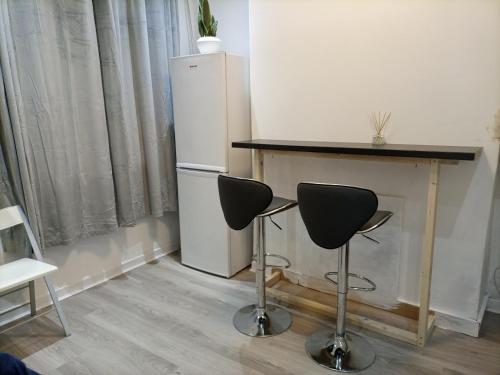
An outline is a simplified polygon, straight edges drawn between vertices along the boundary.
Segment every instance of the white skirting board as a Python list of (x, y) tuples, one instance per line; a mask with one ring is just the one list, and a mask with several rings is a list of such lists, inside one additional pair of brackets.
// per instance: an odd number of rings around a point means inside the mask
[(488, 302), (489, 295), (485, 295), (482, 302), (481, 307), (479, 311), (477, 319), (457, 317), (444, 313), (437, 311), (436, 316), (435, 325), (441, 328), (451, 330), (456, 332), (463, 333), (470, 336), (477, 337), (479, 336), (480, 327), (485, 313)]
[[(84, 280), (75, 284), (65, 286), (56, 290), (60, 301), (72, 296), (73, 296), (93, 287), (103, 283), (122, 274), (130, 271), (140, 266), (178, 250), (179, 249), (173, 249), (166, 251), (160, 248), (158, 248), (153, 250), (153, 254), (147, 255), (143, 254), (128, 260), (124, 262), (119, 266), (109, 270), (106, 272), (106, 276), (98, 279), (99, 280), (93, 279), (88, 281)], [(19, 308), (11, 312), (4, 314), (0, 320), (0, 326), (7, 324), (30, 314), (30, 306), (28, 304), (23, 307), (23, 303), (19, 303)], [(43, 295), (37, 298), (37, 310), (51, 305), (52, 301), (46, 291)], [(25, 302), (29, 302), (28, 298)]]

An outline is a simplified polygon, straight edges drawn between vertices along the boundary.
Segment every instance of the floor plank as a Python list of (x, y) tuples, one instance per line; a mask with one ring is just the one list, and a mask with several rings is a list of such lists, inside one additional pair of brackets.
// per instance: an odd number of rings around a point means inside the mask
[[(226, 280), (183, 267), (176, 256), (167, 256), (156, 262), (148, 264), (99, 286), (63, 301), (63, 306), (74, 334), (64, 339), (54, 312), (0, 335), (0, 350), (22, 357), (29, 366), (43, 374), (65, 375), (112, 374), (226, 374), (230, 375), (327, 374), (332, 373), (314, 364), (304, 353), (305, 338), (318, 329), (333, 329), (333, 319), (288, 306), (295, 318), (290, 330), (279, 336), (264, 339), (252, 338), (240, 334), (232, 327), (232, 316), (238, 308), (255, 300), (255, 285), (248, 279)], [(377, 354), (377, 362), (365, 374), (468, 374), (485, 374), (500, 375), (500, 315), (486, 314), (481, 338), (474, 338), (437, 328), (427, 347), (422, 349), (370, 332), (352, 327), (371, 342)]]

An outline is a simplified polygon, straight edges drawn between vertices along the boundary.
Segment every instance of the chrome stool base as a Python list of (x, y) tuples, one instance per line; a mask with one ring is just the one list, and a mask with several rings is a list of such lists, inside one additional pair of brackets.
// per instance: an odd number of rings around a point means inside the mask
[(267, 304), (266, 309), (265, 318), (258, 319), (257, 305), (253, 304), (242, 308), (234, 314), (233, 322), (234, 326), (239, 332), (252, 337), (267, 337), (277, 335), (287, 330), (290, 326), (292, 322), (292, 318), (289, 312), (278, 306), (271, 304)]
[(351, 332), (346, 332), (346, 339), (349, 350), (347, 354), (343, 355), (341, 351), (337, 349), (337, 354), (331, 353), (331, 349), (334, 344), (336, 333), (333, 331), (318, 331), (309, 337), (305, 347), (308, 356), (314, 361), (321, 366), (334, 371), (343, 372), (356, 372), (364, 370), (374, 363), (376, 356), (371, 346), (367, 340), (356, 334)]

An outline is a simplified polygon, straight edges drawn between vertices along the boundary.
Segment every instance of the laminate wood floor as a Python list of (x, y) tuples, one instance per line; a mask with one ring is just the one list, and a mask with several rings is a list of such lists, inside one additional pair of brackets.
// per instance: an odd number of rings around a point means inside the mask
[[(70, 337), (64, 338), (54, 312), (0, 335), (0, 351), (6, 351), (23, 358), (28, 366), (46, 375), (115, 374), (246, 374), (330, 374), (334, 373), (315, 365), (304, 353), (305, 338), (317, 329), (334, 328), (333, 319), (290, 308), (295, 317), (291, 329), (279, 336), (262, 339), (247, 337), (237, 332), (232, 325), (233, 313), (239, 308), (255, 301), (255, 289), (253, 283), (240, 280), (227, 280), (199, 272), (182, 266), (176, 255), (164, 257), (62, 302), (73, 333)], [(357, 330), (371, 342), (377, 354), (377, 362), (365, 374), (500, 374), (500, 315), (487, 314), (482, 330), (482, 337), (474, 338), (436, 328), (427, 347), (420, 349), (374, 333)]]

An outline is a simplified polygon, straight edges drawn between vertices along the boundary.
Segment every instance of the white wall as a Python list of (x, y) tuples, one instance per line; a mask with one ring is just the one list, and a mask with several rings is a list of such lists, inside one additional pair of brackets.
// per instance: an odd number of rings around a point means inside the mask
[[(486, 294), (481, 285), (486, 256), (487, 232), (498, 160), (498, 143), (492, 139), (494, 115), (500, 107), (500, 2), (492, 0), (445, 0), (429, 1), (407, 0), (250, 0), (250, 37), (253, 138), (369, 142), (374, 134), (368, 119), (371, 111), (392, 111), (392, 118), (387, 134), (389, 143), (483, 146), (484, 150), (478, 161), (442, 167), (434, 264), (431, 307), (452, 316), (472, 320), (477, 319)], [(428, 166), (375, 162), (341, 161), (301, 158), (276, 157), (265, 161), (265, 177), (277, 192), (294, 198), (296, 183), (302, 180), (326, 181), (367, 186), (382, 196), (382, 207), (392, 197), (400, 197), (403, 202), (394, 225), (401, 225), (399, 244), (385, 244), (392, 263), (397, 256), (399, 264), (399, 281), (395, 299), (412, 303), (418, 302), (418, 280)], [(335, 268), (335, 256), (314, 249), (296, 213), (286, 218), (292, 227), (281, 241), (291, 257), (301, 256), (295, 271), (319, 277), (329, 261), (331, 271)], [(367, 267), (375, 280), (384, 278), (382, 265), (377, 269), (371, 261), (357, 257), (351, 265), (362, 273)]]
[(210, 2), (214, 16), (219, 21), (218, 28), (218, 36), (223, 42), (224, 49), (228, 52), (248, 57), (249, 55), (249, 0), (211, 0)]
[[(140, 220), (135, 227), (121, 227), (114, 233), (94, 237), (80, 241), (70, 246), (60, 246), (47, 249), (43, 254), (46, 261), (57, 266), (59, 270), (52, 276), (54, 284), (60, 298), (64, 298), (96, 285), (169, 252), (179, 250), (179, 238), (178, 217), (176, 213), (172, 213), (160, 218), (148, 218)], [(11, 294), (0, 301), (0, 312), (27, 301), (27, 290)], [(46, 305), (49, 301), (46, 289), (42, 282), (36, 282), (37, 300), (39, 307)], [(17, 310), (2, 317), (2, 322), (12, 319), (27, 311), (26, 308)]]
[[(224, 50), (231, 53), (248, 57), (249, 55), (249, 0), (210, 0), (211, 12), (218, 21), (218, 29), (217, 36), (222, 40)], [(194, 52), (189, 50), (188, 39), (188, 23), (186, 19), (186, 7), (189, 1), (191, 12), (191, 24), (193, 27), (194, 37), (195, 41), (199, 37), (197, 25), (198, 5), (198, 0), (181, 0), (179, 3), (179, 9), (181, 36), (181, 55), (187, 55)]]

